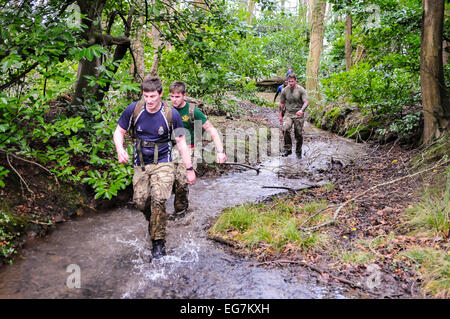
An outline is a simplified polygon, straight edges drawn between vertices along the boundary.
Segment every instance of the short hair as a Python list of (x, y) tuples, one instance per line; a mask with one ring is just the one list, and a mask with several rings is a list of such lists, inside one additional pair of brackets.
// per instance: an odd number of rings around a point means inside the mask
[(186, 92), (186, 86), (184, 82), (179, 81), (174, 81), (170, 86), (169, 88), (169, 92), (172, 93), (180, 93), (185, 94)]
[(292, 78), (296, 80), (297, 80), (297, 78), (295, 74), (294, 73), (290, 73), (287, 78), (288, 79)]
[(141, 92), (146, 92), (157, 91), (160, 95), (164, 87), (163, 86), (161, 81), (158, 77), (150, 76), (152, 75), (149, 75), (145, 76), (142, 83), (141, 84)]

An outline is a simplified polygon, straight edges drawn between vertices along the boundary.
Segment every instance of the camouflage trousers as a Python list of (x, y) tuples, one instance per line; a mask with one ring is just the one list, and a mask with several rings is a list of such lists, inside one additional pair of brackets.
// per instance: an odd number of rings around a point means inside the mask
[[(189, 208), (189, 203), (188, 197), (189, 191), (189, 184), (186, 177), (186, 168), (183, 163), (181, 156), (178, 151), (174, 147), (173, 152), (173, 161), (175, 166), (174, 173), (174, 177), (175, 179), (173, 187), (174, 197), (174, 206), (175, 214), (183, 211)], [(194, 169), (197, 169), (196, 157), (194, 153), (195, 148), (190, 148), (191, 160)]]
[(302, 146), (303, 142), (303, 136), (304, 116), (299, 117), (294, 114), (290, 114), (286, 112), (283, 118), (283, 123), (282, 127), (284, 144), (284, 151), (292, 151), (292, 143), (291, 132), (292, 126), (294, 129), (294, 135), (296, 142), (296, 154), (301, 155)]
[(145, 171), (142, 171), (141, 167), (134, 166), (133, 187), (134, 191), (133, 200), (136, 204), (137, 209), (143, 212), (149, 222), (149, 232), (152, 240), (160, 239), (165, 240), (167, 219), (166, 206), (166, 201), (171, 195), (174, 179), (174, 164), (171, 162), (167, 163), (161, 163), (145, 165)]

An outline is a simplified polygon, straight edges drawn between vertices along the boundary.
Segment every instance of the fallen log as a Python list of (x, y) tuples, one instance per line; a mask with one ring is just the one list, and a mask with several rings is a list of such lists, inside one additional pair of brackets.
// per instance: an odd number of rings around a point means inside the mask
[(283, 84), (285, 79), (285, 78), (279, 76), (268, 79), (264, 79), (256, 82), (255, 84), (256, 86), (269, 87), (278, 87), (278, 86)]

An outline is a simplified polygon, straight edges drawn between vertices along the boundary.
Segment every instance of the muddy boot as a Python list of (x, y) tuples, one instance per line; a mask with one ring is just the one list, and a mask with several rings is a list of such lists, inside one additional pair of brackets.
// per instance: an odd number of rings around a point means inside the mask
[(284, 151), (284, 153), (282, 155), (282, 157), (286, 157), (290, 155), (291, 153), (292, 155), (292, 151), (288, 150)]
[(169, 220), (176, 220), (180, 219), (184, 217), (190, 213), (192, 212), (192, 210), (188, 208), (178, 212), (174, 212), (174, 213), (170, 215)]
[(156, 240), (152, 240), (152, 255), (154, 259), (158, 259), (166, 255), (165, 246), (164, 240), (160, 239)]

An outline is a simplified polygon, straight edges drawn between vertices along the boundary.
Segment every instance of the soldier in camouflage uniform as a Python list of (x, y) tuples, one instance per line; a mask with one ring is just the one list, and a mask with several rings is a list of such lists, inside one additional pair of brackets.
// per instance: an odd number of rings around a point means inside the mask
[(279, 119), (282, 124), (282, 128), (284, 144), (284, 153), (281, 155), (285, 157), (292, 153), (292, 148), (291, 129), (294, 125), (294, 134), (296, 141), (296, 154), (298, 158), (302, 157), (303, 132), (304, 118), (304, 112), (309, 103), (306, 91), (303, 87), (297, 84), (297, 79), (295, 73), (290, 73), (288, 76), (288, 86), (283, 89), (280, 96), (280, 110)]
[[(187, 143), (190, 144), (191, 158), (195, 170), (196, 168), (197, 160), (201, 155), (194, 155), (195, 143), (201, 143), (202, 132), (195, 132), (195, 121), (201, 122), (201, 128), (210, 134), (216, 149), (216, 159), (219, 164), (226, 162), (226, 157), (221, 139), (216, 129), (207, 118), (203, 112), (196, 107), (185, 100), (186, 96), (186, 86), (184, 82), (174, 81), (169, 88), (171, 102), (180, 114), (186, 131), (186, 135)], [(188, 210), (189, 203), (188, 198), (189, 191), (188, 184), (186, 177), (186, 168), (181, 164), (179, 153), (174, 151), (175, 178), (174, 187), (174, 208), (175, 212), (173, 218), (176, 219), (184, 216)]]
[[(171, 194), (174, 178), (174, 166), (172, 156), (171, 139), (173, 131), (177, 145), (177, 149), (181, 156), (184, 167), (187, 168), (186, 179), (189, 184), (193, 184), (195, 180), (195, 173), (192, 166), (189, 150), (186, 143), (182, 120), (178, 112), (160, 100), (163, 94), (161, 81), (157, 78), (151, 77), (145, 77), (141, 87), (143, 97), (142, 110), (138, 109), (138, 103), (133, 103), (129, 105), (120, 118), (113, 137), (120, 163), (127, 163), (129, 159), (128, 152), (123, 148), (124, 135), (132, 126), (136, 138), (135, 151), (133, 160), (134, 168), (133, 184), (134, 190), (133, 198), (137, 208), (143, 212), (149, 222), (149, 231), (152, 242), (152, 258), (159, 258), (165, 255), (165, 232), (167, 216), (166, 209), (166, 202)], [(136, 108), (138, 115), (134, 116)]]

